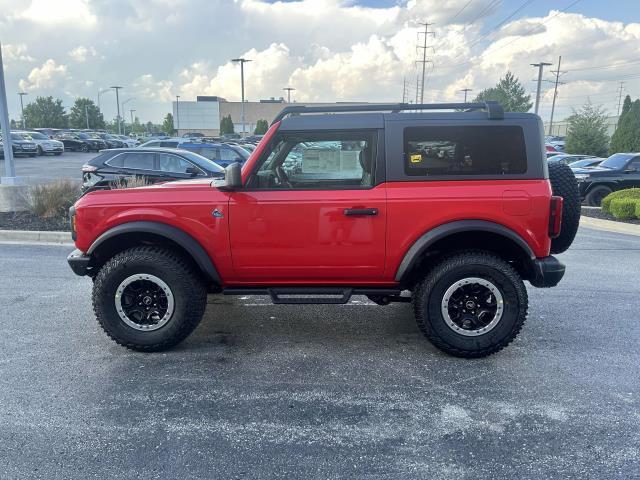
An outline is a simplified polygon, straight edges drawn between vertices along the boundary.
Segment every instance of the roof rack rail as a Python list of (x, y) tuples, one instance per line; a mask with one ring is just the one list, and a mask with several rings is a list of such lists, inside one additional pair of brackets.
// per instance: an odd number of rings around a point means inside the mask
[(309, 106), (299, 105), (286, 107), (273, 119), (272, 124), (281, 120), (287, 116), (297, 114), (320, 113), (370, 112), (389, 111), (393, 113), (409, 110), (463, 110), (468, 111), (481, 110), (485, 110), (489, 119), (496, 120), (504, 118), (504, 112), (502, 107), (498, 102), (492, 101), (487, 101), (482, 103), (443, 103), (421, 104), (394, 103), (386, 104), (367, 104), (345, 105)]

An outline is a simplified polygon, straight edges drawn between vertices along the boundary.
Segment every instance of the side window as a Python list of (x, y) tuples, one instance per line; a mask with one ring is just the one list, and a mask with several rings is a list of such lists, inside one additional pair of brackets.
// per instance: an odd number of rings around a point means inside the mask
[(158, 147), (160, 146), (160, 142), (156, 141), (152, 141), (154, 142), (149, 142), (144, 146), (147, 147), (151, 147), (153, 148)]
[(133, 152), (122, 155), (123, 159), (123, 167), (126, 168), (144, 170), (154, 170), (154, 154), (147, 152)]
[(439, 127), (409, 127), (404, 130), (404, 168), (405, 174), (413, 176), (462, 175), (496, 175), (525, 173), (527, 169), (527, 162), (524, 138), (522, 128), (517, 126), (473, 126)]
[(633, 169), (637, 172), (640, 172), (640, 157), (635, 157), (630, 163), (628, 167), (629, 169)]
[(195, 167), (191, 163), (182, 158), (172, 154), (166, 153), (158, 153), (159, 165), (159, 170), (163, 172), (173, 173), (188, 174), (187, 169)]
[(260, 188), (276, 188), (303, 189), (368, 188), (374, 184), (375, 134), (371, 132), (335, 132), (298, 135), (283, 135), (278, 139), (256, 175), (257, 179), (251, 183)]
[(160, 147), (175, 148), (178, 146), (178, 142), (174, 141), (161, 141), (163, 142), (158, 142), (160, 143)]
[(117, 155), (111, 159), (107, 160), (105, 163), (110, 166), (113, 167), (123, 167), (124, 155)]

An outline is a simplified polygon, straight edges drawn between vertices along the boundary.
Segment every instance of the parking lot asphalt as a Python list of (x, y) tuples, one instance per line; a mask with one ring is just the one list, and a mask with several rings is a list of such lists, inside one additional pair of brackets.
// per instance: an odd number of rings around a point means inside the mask
[[(59, 156), (54, 156), (50, 155), (31, 157), (18, 157), (14, 159), (15, 163), (16, 175), (22, 177), (25, 183), (34, 184), (48, 183), (63, 178), (75, 180), (79, 182), (82, 180), (81, 167), (88, 161), (96, 156), (97, 152), (90, 152), (86, 153), (78, 152), (66, 152)], [(0, 170), (1, 176), (5, 176), (5, 162), (3, 158), (0, 162)]]
[(133, 353), (110, 342), (98, 327), (90, 307), (91, 280), (74, 276), (64, 262), (70, 247), (0, 245), (0, 478), (163, 478), (273, 478), (576, 479), (640, 478), (640, 286), (640, 238), (582, 228), (572, 249), (560, 256), (569, 270), (559, 287), (546, 290), (530, 288), (530, 316), (519, 338), (505, 350), (486, 359), (464, 360), (442, 354), (421, 337), (407, 303), (378, 307), (361, 297), (346, 306), (273, 306), (262, 297), (210, 297), (205, 320), (189, 339), (171, 351), (153, 354)]

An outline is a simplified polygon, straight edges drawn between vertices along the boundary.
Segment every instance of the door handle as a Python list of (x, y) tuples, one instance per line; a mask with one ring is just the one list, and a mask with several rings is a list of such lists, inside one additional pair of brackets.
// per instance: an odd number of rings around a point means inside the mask
[(348, 209), (344, 209), (344, 215), (347, 216), (362, 216), (366, 215), (370, 216), (377, 215), (378, 213), (378, 209), (376, 208), (346, 208)]

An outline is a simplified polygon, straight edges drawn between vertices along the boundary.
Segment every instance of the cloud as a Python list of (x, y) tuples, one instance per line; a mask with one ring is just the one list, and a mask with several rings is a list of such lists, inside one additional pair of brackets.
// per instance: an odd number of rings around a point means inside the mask
[(83, 63), (90, 57), (95, 57), (97, 52), (94, 47), (90, 47), (79, 46), (69, 51), (68, 55), (75, 61), (79, 63)]
[(26, 44), (21, 43), (19, 44), (6, 44), (2, 46), (2, 50), (3, 60), (8, 63), (19, 62), (25, 62), (29, 63), (35, 61), (35, 60), (32, 56), (28, 54), (28, 49)]
[(33, 68), (29, 74), (26, 80), (20, 80), (19, 86), (22, 91), (38, 90), (47, 89), (51, 89), (56, 86), (59, 80), (65, 78), (67, 75), (67, 69), (66, 65), (58, 65), (53, 59), (48, 59), (39, 67)]
[(19, 12), (14, 16), (17, 18), (27, 20), (37, 24), (50, 25), (57, 25), (64, 24), (78, 28), (86, 28), (95, 25), (97, 20), (96, 16), (92, 14), (86, 0), (32, 0), (27, 8)]
[(132, 85), (134, 94), (142, 99), (160, 102), (170, 102), (175, 99), (175, 95), (173, 91), (173, 82), (169, 80), (156, 80), (152, 74), (144, 74), (136, 79)]

